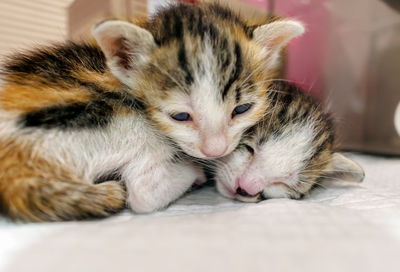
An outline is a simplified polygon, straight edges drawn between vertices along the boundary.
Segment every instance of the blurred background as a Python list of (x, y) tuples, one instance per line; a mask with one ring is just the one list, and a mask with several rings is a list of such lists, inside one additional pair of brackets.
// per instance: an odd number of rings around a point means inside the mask
[[(323, 101), (333, 114), (336, 120), (340, 146), (342, 149), (394, 155), (400, 155), (400, 76), (400, 0), (231, 0), (225, 2), (246, 16), (262, 16), (272, 12), (299, 19), (307, 25), (307, 33), (290, 45), (288, 56), (286, 76)], [(105, 17), (131, 18), (147, 16), (169, 2), (160, 0), (0, 0), (0, 57), (5, 56), (17, 50), (67, 39), (86, 39), (90, 34), (90, 29), (93, 24)], [(396, 106), (397, 110), (397, 126), (395, 122)], [(182, 1), (195, 3), (195, 0)]]

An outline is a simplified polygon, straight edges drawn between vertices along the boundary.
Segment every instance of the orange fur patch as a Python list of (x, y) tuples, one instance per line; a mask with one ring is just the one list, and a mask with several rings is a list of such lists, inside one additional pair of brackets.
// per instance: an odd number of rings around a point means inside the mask
[(33, 153), (30, 144), (23, 145), (14, 140), (0, 140), (0, 192), (0, 210), (12, 218), (29, 221), (47, 221), (74, 220), (90, 216), (106, 216), (113, 212), (124, 208), (125, 202), (125, 191), (119, 184), (107, 182), (99, 185), (95, 185), (82, 181), (60, 165), (55, 165)]
[(0, 107), (5, 110), (10, 111), (30, 112), (36, 110), (56, 104), (86, 102), (90, 100), (90, 93), (83, 88), (73, 87), (68, 89), (61, 86), (48, 86), (40, 84), (31, 84), (27, 86), (9, 83), (4, 86), (0, 97)]

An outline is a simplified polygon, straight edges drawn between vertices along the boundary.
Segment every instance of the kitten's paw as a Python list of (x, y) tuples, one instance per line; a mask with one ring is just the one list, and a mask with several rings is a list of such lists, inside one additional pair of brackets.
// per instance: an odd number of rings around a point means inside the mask
[(304, 195), (303, 193), (299, 192), (288, 186), (285, 184), (282, 183), (278, 184), (274, 184), (264, 189), (262, 196), (267, 199), (272, 198), (281, 198), (298, 199), (302, 198)]
[(288, 198), (297, 200), (303, 198), (304, 196), (304, 194), (300, 192), (296, 191), (292, 189), (290, 190), (288, 190), (287, 195)]
[(194, 180), (194, 184), (199, 185), (201, 185), (207, 182), (207, 178), (203, 170), (201, 169), (196, 169), (197, 175), (196, 179)]

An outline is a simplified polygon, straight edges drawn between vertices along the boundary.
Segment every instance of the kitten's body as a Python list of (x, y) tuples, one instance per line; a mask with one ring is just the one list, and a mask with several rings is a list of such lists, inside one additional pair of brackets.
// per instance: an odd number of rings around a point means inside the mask
[[(86, 45), (69, 44), (58, 48), (52, 48), (50, 52), (59, 58), (65, 50), (81, 50), (85, 49), (85, 53), (68, 54), (68, 61), (62, 60), (63, 69), (56, 69), (51, 62), (46, 65), (33, 60), (46, 52), (36, 52), (31, 56), (10, 63), (1, 93), (0, 137), (0, 193), (2, 205), (10, 216), (27, 220), (65, 220), (90, 216), (103, 216), (125, 207), (125, 193), (122, 185), (116, 182), (108, 182), (97, 185), (92, 184), (103, 176), (117, 176), (124, 181), (129, 181), (131, 191), (130, 206), (138, 212), (145, 212), (167, 205), (171, 200), (180, 196), (201, 173), (198, 169), (180, 162), (174, 157), (178, 150), (145, 118), (141, 103), (128, 94), (125, 89), (107, 70), (104, 59), (99, 48)], [(85, 77), (68, 72), (79, 70)], [(159, 178), (165, 179), (162, 183), (155, 185)], [(24, 90), (30, 95), (20, 95)]]
[(112, 181), (94, 185), (97, 180), (117, 176), (126, 184), (128, 203), (134, 211), (148, 212), (164, 207), (183, 193), (195, 180), (204, 178), (196, 165), (179, 159), (182, 150), (194, 157), (209, 159), (226, 155), (236, 147), (243, 131), (255, 123), (264, 113), (265, 90), (269, 84), (261, 80), (274, 77), (279, 66), (279, 57), (283, 47), (293, 38), (304, 32), (302, 25), (293, 21), (281, 21), (259, 26), (248, 26), (241, 18), (230, 11), (217, 5), (188, 6), (176, 5), (164, 10), (150, 20), (135, 24), (119, 21), (107, 21), (95, 26), (93, 33), (98, 45), (76, 44), (71, 43), (16, 56), (4, 68), (4, 84), (0, 90), (0, 148), (7, 151), (0, 154), (0, 202), (3, 210), (12, 217), (28, 220), (65, 220), (81, 218), (89, 215), (102, 216), (124, 207), (125, 195), (121, 185)]
[(331, 175), (350, 174), (354, 180), (362, 181), (364, 174), (361, 168), (342, 155), (334, 152), (334, 134), (330, 116), (323, 111), (317, 102), (303, 91), (293, 85), (283, 82), (276, 82), (271, 85), (268, 97), (267, 112), (264, 118), (245, 133), (237, 149), (226, 157), (220, 159), (214, 170), (218, 189), (224, 196), (250, 202), (258, 201), (264, 198), (275, 198), (284, 197), (298, 199), (307, 193), (318, 181)]

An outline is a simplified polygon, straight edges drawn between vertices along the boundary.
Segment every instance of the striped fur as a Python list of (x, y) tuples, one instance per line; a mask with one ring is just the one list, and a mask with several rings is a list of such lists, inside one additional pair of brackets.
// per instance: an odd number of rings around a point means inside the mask
[[(279, 77), (278, 57), (289, 40), (301, 34), (304, 30), (300, 23), (280, 21), (277, 25), (272, 18), (267, 24), (275, 24), (269, 28), (248, 23), (230, 10), (214, 4), (195, 6), (179, 4), (167, 8), (148, 20), (133, 23), (120, 21), (105, 21), (94, 27), (93, 34), (97, 42), (77, 43), (71, 42), (38, 49), (11, 57), (1, 72), (4, 84), (0, 88), (0, 203), (2, 210), (13, 218), (33, 221), (52, 220), (72, 220), (92, 216), (106, 216), (125, 207), (125, 200), (135, 212), (150, 212), (164, 207), (184, 193), (194, 180), (204, 180), (204, 175), (200, 168), (187, 160), (181, 160), (182, 150), (194, 157), (210, 159), (228, 154), (236, 147), (243, 132), (257, 122), (265, 113), (267, 79)], [(179, 123), (170, 116), (182, 112), (189, 112), (192, 120)], [(246, 113), (234, 116), (235, 106), (250, 103), (250, 108)]]
[(331, 117), (325, 113), (314, 99), (293, 85), (280, 81), (276, 81), (271, 85), (268, 94), (266, 115), (256, 125), (252, 127), (244, 134), (238, 147), (235, 151), (215, 164), (215, 176), (218, 190), (225, 196), (249, 202), (258, 201), (264, 198), (286, 197), (298, 199), (303, 196), (316, 184), (323, 178), (333, 173), (337, 175), (348, 172), (353, 174), (353, 179), (360, 181), (363, 177), (362, 169), (334, 151), (334, 134)]
[[(134, 25), (116, 21), (107, 21), (100, 24), (94, 29), (94, 35), (105, 53), (109, 65), (117, 78), (136, 91), (136, 96), (148, 103), (147, 113), (153, 122), (167, 135), (178, 143), (181, 149), (192, 156), (206, 159), (220, 157), (229, 153), (235, 148), (243, 131), (254, 123), (264, 114), (265, 92), (269, 84), (268, 79), (280, 77), (281, 68), (279, 56), (290, 39), (302, 34), (304, 30), (302, 25), (293, 21), (280, 21), (275, 18), (269, 18), (266, 25), (275, 25), (276, 27), (267, 28), (249, 23), (227, 8), (214, 4), (205, 4), (197, 6), (178, 4), (161, 11), (151, 19)], [(251, 109), (243, 115), (231, 119), (234, 108), (243, 104), (252, 104)], [(176, 122), (171, 116), (180, 113), (188, 113), (192, 119), (187, 122)], [(135, 69), (136, 63), (142, 63), (141, 69)], [(134, 38), (141, 36), (140, 43)]]

